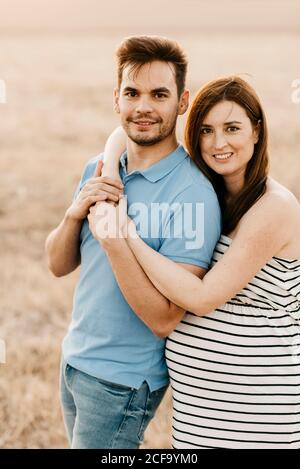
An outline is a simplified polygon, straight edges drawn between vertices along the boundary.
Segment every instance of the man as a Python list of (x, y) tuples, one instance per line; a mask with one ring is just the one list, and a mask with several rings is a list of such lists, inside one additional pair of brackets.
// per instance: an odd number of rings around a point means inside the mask
[[(123, 239), (102, 240), (96, 235), (97, 216), (92, 214), (87, 218), (91, 206), (101, 200), (117, 202), (123, 191), (118, 181), (101, 177), (101, 156), (93, 159), (87, 164), (72, 203), (60, 225), (49, 235), (46, 245), (49, 266), (54, 275), (61, 276), (73, 271), (81, 262), (81, 273), (74, 297), (72, 321), (62, 348), (63, 356), (61, 370), (61, 398), (64, 418), (72, 448), (139, 448), (145, 430), (164, 394), (168, 384), (168, 379), (164, 356), (164, 338), (183, 317), (184, 311), (164, 298), (148, 279)], [(217, 198), (210, 184), (199, 171), (176, 139), (176, 123), (178, 115), (183, 114), (188, 106), (188, 91), (184, 88), (187, 64), (183, 51), (175, 42), (160, 37), (142, 36), (126, 39), (117, 50), (118, 68), (118, 86), (115, 92), (115, 109), (120, 115), (122, 125), (127, 135), (127, 150), (121, 157), (120, 173), (129, 208), (148, 207), (157, 204), (190, 205), (195, 215), (197, 203), (205, 203), (203, 230), (206, 243), (187, 249), (187, 237), (171, 235), (170, 225), (177, 220), (176, 210), (170, 220), (165, 213), (143, 237), (149, 245), (199, 276), (204, 276), (220, 233), (220, 214)], [(123, 256), (113, 247), (124, 242)], [(140, 217), (141, 223), (148, 220), (148, 213)]]

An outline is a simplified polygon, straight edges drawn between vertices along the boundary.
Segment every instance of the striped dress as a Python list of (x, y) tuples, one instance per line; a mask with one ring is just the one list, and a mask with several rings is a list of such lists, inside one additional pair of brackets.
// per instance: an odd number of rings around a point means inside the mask
[[(169, 337), (166, 346), (166, 358), (170, 376), (173, 398), (173, 447), (178, 449), (189, 448), (243, 448), (247, 449), (266, 448), (300, 448), (300, 260), (290, 260), (273, 257), (241, 292), (225, 304), (202, 318), (188, 312)], [(223, 234), (215, 249), (212, 266), (222, 257), (232, 240)]]

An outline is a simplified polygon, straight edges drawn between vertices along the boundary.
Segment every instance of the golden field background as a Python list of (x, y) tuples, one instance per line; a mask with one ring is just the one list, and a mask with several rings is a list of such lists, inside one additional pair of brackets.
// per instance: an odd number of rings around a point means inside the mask
[[(177, 39), (186, 50), (190, 60), (188, 85), (193, 95), (205, 81), (226, 74), (237, 73), (249, 80), (261, 96), (270, 124), (270, 151), (272, 158), (272, 174), (300, 198), (300, 106), (291, 102), (291, 82), (300, 76), (300, 2), (291, 0), (215, 1), (190, 0), (152, 1), (121, 0), (110, 2), (99, 0), (0, 0), (0, 79), (5, 80), (7, 88), (7, 103), (0, 106), (0, 338), (5, 339), (7, 350), (6, 364), (0, 365), (0, 448), (67, 448), (58, 400), (58, 375), (61, 341), (70, 320), (73, 292), (78, 272), (58, 280), (48, 272), (44, 255), (44, 242), (47, 235), (60, 221), (70, 201), (85, 162), (102, 150), (106, 137), (118, 122), (112, 111), (112, 91), (115, 84), (114, 51), (123, 37), (133, 34), (161, 34)], [(147, 433), (144, 448), (167, 448), (170, 444), (171, 395), (167, 395)], [(179, 124), (179, 136), (183, 133), (184, 118)]]

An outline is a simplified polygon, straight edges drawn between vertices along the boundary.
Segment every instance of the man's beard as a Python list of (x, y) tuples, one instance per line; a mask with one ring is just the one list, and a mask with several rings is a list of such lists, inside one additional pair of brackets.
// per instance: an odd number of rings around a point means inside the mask
[(175, 128), (177, 119), (177, 113), (172, 122), (168, 125), (162, 125), (160, 126), (157, 134), (152, 136), (143, 135), (143, 132), (137, 133), (132, 132), (130, 128), (130, 121), (126, 121), (125, 126), (124, 124), (124, 129), (128, 136), (132, 141), (138, 145), (143, 146), (151, 146), (156, 144), (162, 141), (168, 137), (172, 134)]

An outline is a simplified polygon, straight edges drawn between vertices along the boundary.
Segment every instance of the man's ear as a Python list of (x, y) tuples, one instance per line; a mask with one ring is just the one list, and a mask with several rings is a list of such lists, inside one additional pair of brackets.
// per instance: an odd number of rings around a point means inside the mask
[(120, 89), (116, 88), (114, 90), (114, 108), (115, 112), (119, 114), (120, 113), (119, 102), (119, 90)]
[(178, 113), (180, 115), (184, 114), (188, 108), (189, 104), (189, 94), (190, 96), (189, 90), (185, 89), (181, 95), (179, 102)]

